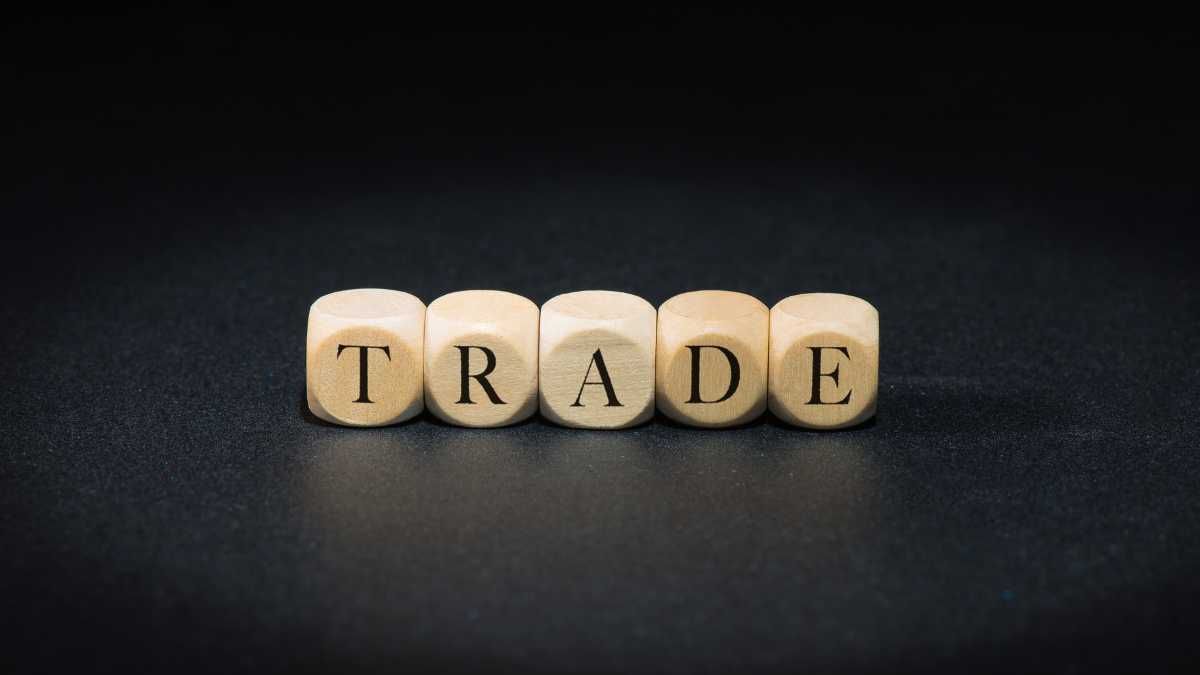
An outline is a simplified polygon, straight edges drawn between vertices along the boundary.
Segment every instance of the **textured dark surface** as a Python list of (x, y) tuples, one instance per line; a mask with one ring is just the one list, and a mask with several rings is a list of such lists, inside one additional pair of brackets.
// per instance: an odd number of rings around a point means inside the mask
[[(5, 245), (0, 466), (0, 591), (6, 660), (25, 670), (51, 669), (69, 660), (204, 670), (402, 668), (559, 671), (884, 671), (910, 667), (1030, 671), (1150, 668), (1196, 660), (1200, 502), (1197, 272), (1188, 232), (1196, 220), (1187, 124), (1195, 110), (1160, 99), (1175, 70), (1116, 71), (1124, 56), (1060, 82), (1046, 37), (1017, 82), (1000, 56), (985, 70), (922, 71), (923, 90), (871, 69), (886, 115), (867, 91), (760, 77), (690, 90), (580, 83), (566, 95), (541, 89), (512, 93), (477, 72), (472, 96), (424, 83), (408, 94), (341, 84), (337, 73), (304, 71), (336, 94), (288, 97), (288, 81), (253, 97), (258, 71), (216, 84), (159, 77), (162, 89), (139, 90), (137, 51), (120, 63), (127, 78), (112, 83), (51, 63), (32, 80), (41, 93), (63, 78), (78, 91), (108, 92), (72, 110), (61, 97), (17, 112), (15, 147), (28, 162), (3, 218), (24, 232)], [(834, 434), (797, 431), (768, 418), (732, 431), (691, 430), (661, 420), (621, 433), (558, 429), (539, 419), (503, 430), (454, 429), (425, 418), (390, 429), (348, 430), (317, 423), (303, 406), (303, 338), (308, 304), (323, 292), (362, 285), (405, 289), (427, 300), (459, 288), (502, 287), (541, 302), (558, 292), (599, 287), (639, 293), (655, 304), (680, 291), (709, 287), (748, 291), (770, 304), (791, 293), (831, 289), (867, 297), (882, 314), (880, 414), (866, 427)], [(1145, 61), (1186, 62), (1189, 49), (1146, 39)], [(629, 126), (628, 100), (644, 104), (643, 126)], [(222, 46), (220, 30), (181, 37)], [(276, 43), (245, 42), (261, 58)], [(1084, 51), (1105, 41), (1073, 35)]]

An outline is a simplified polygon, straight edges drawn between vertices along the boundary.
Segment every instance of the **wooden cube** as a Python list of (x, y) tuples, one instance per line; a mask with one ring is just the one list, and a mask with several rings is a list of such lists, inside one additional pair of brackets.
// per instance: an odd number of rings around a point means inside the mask
[(868, 302), (853, 296), (829, 293), (812, 293), (791, 296), (777, 303), (770, 312), (769, 405), (773, 413), (782, 420), (794, 425), (817, 429), (833, 429), (854, 426), (875, 415), (878, 387), (879, 339), (879, 319), (877, 310)]
[(628, 427), (648, 420), (654, 413), (656, 314), (654, 307), (638, 296), (613, 291), (581, 291), (557, 296), (546, 302), (541, 309), (539, 400), (542, 415), (553, 422), (571, 427), (609, 429)]
[(426, 316), (425, 353), (425, 399), (429, 410), (440, 419), (452, 424), (471, 427), (497, 427), (516, 423), (530, 417), (537, 410), (539, 311), (537, 305), (522, 296), (496, 290), (470, 290), (447, 294), (430, 303)]
[(399, 291), (379, 289), (357, 289), (331, 293), (316, 300), (310, 308), (307, 336), (306, 383), (308, 408), (319, 419), (348, 426), (383, 426), (408, 419), (423, 411), (423, 357), (425, 306), (417, 297)]
[(684, 293), (670, 299), (659, 308), (656, 368), (656, 392), (658, 409), (670, 418), (685, 424), (704, 427), (726, 427), (748, 422), (758, 417), (766, 409), (769, 312), (765, 305), (752, 296), (736, 292), (707, 290)]

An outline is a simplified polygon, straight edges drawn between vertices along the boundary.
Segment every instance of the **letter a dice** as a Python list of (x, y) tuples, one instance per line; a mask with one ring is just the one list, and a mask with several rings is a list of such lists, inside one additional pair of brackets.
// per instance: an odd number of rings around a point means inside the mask
[(628, 427), (649, 420), (654, 410), (656, 314), (654, 307), (638, 296), (610, 291), (583, 291), (556, 296), (544, 304), (541, 311), (539, 401), (543, 416), (559, 424), (573, 427), (607, 429)]
[(776, 304), (770, 313), (770, 380), (769, 407), (777, 417), (793, 425), (817, 429), (833, 429), (854, 426), (875, 415), (878, 383), (879, 346), (879, 319), (877, 310), (868, 302), (853, 296), (828, 293), (792, 295)]
[(724, 291), (696, 291), (675, 296), (660, 306), (658, 323), (656, 392), (658, 407), (665, 415), (684, 424), (706, 427), (726, 427), (748, 422), (759, 416), (766, 408), (769, 313), (764, 304), (747, 294)]
[(357, 289), (337, 292), (319, 298), (310, 308), (307, 337), (306, 374), (307, 401), (310, 411), (320, 419), (347, 426), (383, 426), (408, 419), (423, 411), (423, 352), (425, 305), (413, 295), (397, 291), (378, 289)]
[(508, 292), (489, 290), (471, 290), (447, 294), (430, 303), (426, 319), (425, 356), (425, 399), (430, 412), (450, 424), (472, 427), (497, 427), (515, 423), (530, 417), (537, 410), (539, 309), (531, 300)]

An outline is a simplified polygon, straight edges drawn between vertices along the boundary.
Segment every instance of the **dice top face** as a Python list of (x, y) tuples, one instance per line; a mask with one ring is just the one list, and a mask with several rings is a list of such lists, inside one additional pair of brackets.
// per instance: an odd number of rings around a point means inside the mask
[(430, 411), (444, 421), (461, 426), (492, 427), (512, 424), (527, 418), (537, 410), (539, 309), (526, 298), (505, 291), (473, 290), (447, 294), (430, 303), (426, 316), (425, 337), (425, 402)]
[(406, 293), (382, 289), (356, 289), (329, 294), (318, 299), (310, 309), (307, 340), (306, 389), (309, 408), (314, 415), (327, 421), (350, 426), (381, 426), (409, 419), (423, 411), (423, 342), (425, 307), (418, 298)]
[(664, 303), (659, 309), (656, 375), (657, 408), (670, 418), (688, 425), (707, 427), (724, 427), (750, 422), (766, 409), (769, 312), (761, 302), (749, 295), (726, 291), (696, 291), (676, 296)]
[(648, 420), (654, 412), (656, 312), (653, 306), (640, 297), (612, 291), (582, 291), (557, 296), (546, 302), (541, 310), (539, 400), (542, 414), (551, 421), (571, 427), (612, 429), (632, 426)]
[(663, 310), (668, 311), (673, 315), (696, 321), (720, 324), (736, 320), (749, 315), (760, 316), (767, 313), (767, 308), (762, 302), (752, 296), (743, 293), (718, 290), (704, 290), (684, 293), (671, 298), (664, 303)]
[(869, 302), (853, 296), (825, 293), (794, 295), (777, 303), (771, 311), (770, 376), (769, 406), (774, 414), (789, 424), (816, 429), (833, 429), (853, 426), (865, 421), (875, 414), (878, 387), (879, 335), (879, 313)]

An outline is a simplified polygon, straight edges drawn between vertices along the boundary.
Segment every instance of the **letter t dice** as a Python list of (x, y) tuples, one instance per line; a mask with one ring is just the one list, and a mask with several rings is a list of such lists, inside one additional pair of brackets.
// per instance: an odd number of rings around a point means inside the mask
[(317, 417), (326, 421), (349, 426), (383, 426), (408, 419), (423, 411), (423, 342), (425, 307), (419, 299), (407, 293), (381, 289), (357, 289), (337, 292), (320, 297), (310, 308), (307, 337), (306, 390), (309, 409)]

